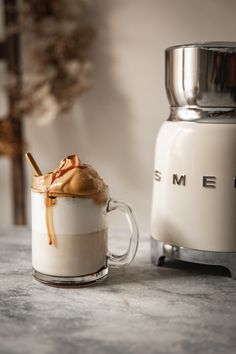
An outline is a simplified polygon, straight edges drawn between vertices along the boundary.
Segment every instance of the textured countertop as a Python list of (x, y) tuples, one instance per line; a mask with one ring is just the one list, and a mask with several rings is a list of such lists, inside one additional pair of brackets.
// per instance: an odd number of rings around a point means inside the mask
[[(186, 353), (190, 354), (195, 353), (236, 353), (236, 281), (231, 279), (228, 272), (222, 268), (180, 263), (168, 263), (165, 267), (157, 268), (150, 263), (149, 240), (147, 236), (142, 236), (137, 256), (132, 265), (121, 269), (111, 269), (108, 278), (103, 282), (92, 287), (72, 289), (62, 289), (45, 286), (33, 280), (31, 275), (30, 230), (18, 227), (0, 232), (0, 354), (37, 354), (46, 353), (81, 354), (94, 353), (98, 354), (139, 353)], [(122, 240), (115, 242), (118, 246), (122, 245)]]

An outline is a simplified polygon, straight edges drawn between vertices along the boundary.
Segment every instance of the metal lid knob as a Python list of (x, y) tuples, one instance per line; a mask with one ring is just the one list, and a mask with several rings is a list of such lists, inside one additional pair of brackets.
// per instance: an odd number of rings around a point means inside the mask
[(186, 107), (200, 109), (208, 109), (222, 108), (235, 110), (236, 106), (236, 42), (207, 42), (202, 44), (198, 43), (185, 45), (181, 45), (167, 48), (165, 53), (166, 63), (166, 88), (169, 101), (172, 107)]

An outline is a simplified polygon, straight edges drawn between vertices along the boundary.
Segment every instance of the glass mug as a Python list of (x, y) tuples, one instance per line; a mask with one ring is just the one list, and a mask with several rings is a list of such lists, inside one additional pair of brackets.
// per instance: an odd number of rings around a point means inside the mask
[[(109, 267), (119, 267), (131, 263), (135, 256), (137, 249), (139, 236), (137, 224), (130, 206), (122, 201), (115, 200), (110, 198), (105, 203), (99, 204), (95, 203), (93, 199), (76, 197), (57, 197), (55, 203), (51, 208), (53, 228), (55, 235), (55, 242), (50, 245), (48, 239), (48, 226), (46, 220), (46, 193), (40, 193), (32, 190), (31, 193), (32, 215), (32, 260), (33, 274), (34, 278), (43, 283), (55, 286), (79, 286), (92, 284), (107, 277)], [(130, 231), (129, 238), (129, 243), (127, 251), (121, 255), (116, 255), (108, 251), (107, 244), (108, 233), (107, 220), (107, 214), (115, 210), (119, 210), (125, 214), (128, 222)]]

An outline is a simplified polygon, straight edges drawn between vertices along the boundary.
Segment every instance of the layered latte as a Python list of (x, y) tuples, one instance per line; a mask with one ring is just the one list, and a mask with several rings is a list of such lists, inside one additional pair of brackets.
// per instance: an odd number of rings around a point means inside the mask
[(52, 276), (65, 277), (73, 277), (93, 274), (106, 266), (107, 252), (107, 236), (106, 209), (108, 197), (108, 188), (102, 179), (91, 165), (82, 164), (76, 155), (71, 155), (62, 160), (59, 167), (52, 172), (41, 176), (34, 176), (32, 187), (32, 260), (33, 268), (38, 272)]

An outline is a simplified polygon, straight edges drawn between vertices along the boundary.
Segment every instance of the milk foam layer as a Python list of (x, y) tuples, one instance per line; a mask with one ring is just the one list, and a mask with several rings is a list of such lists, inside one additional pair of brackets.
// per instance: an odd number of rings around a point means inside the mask
[[(92, 199), (86, 198), (79, 198), (67, 197), (65, 198), (57, 198), (56, 204), (52, 208), (52, 214), (53, 226), (56, 237), (62, 235), (73, 235), (91, 233), (107, 228), (106, 211), (106, 205), (97, 204)], [(45, 213), (46, 215), (45, 193), (39, 193), (32, 191), (31, 194), (32, 216), (32, 231), (48, 235)]]

